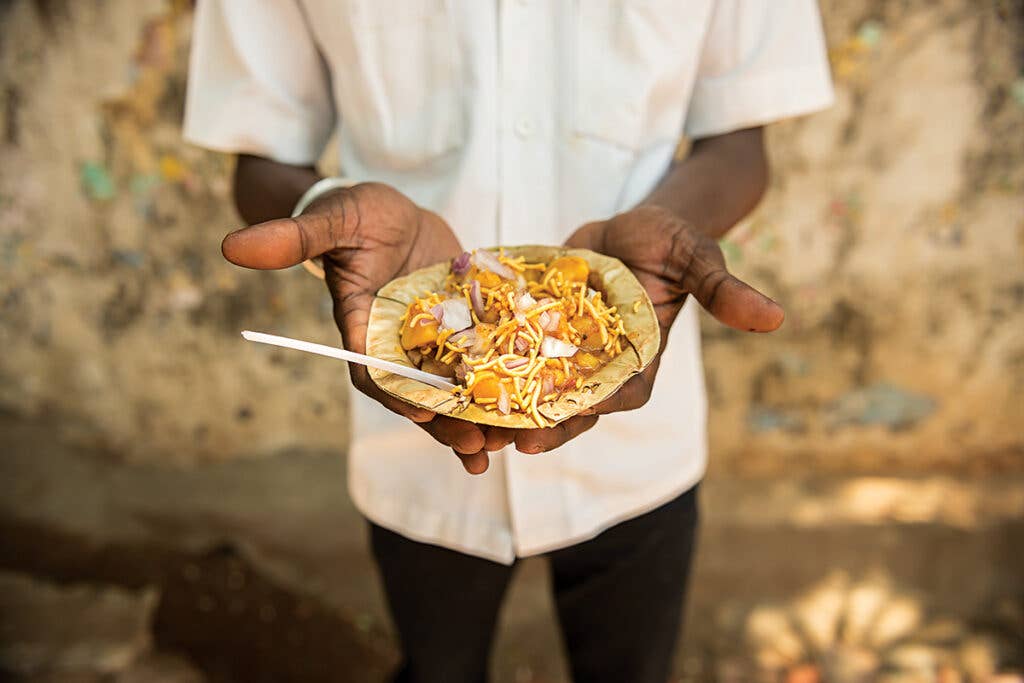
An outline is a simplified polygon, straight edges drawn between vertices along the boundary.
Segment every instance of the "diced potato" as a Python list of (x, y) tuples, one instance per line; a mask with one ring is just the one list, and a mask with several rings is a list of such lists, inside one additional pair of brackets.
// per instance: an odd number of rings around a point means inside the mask
[(586, 282), (590, 271), (587, 262), (582, 258), (574, 256), (565, 256), (554, 259), (549, 265), (548, 270), (559, 270), (567, 282)]
[(573, 356), (573, 360), (581, 370), (590, 371), (596, 370), (601, 364), (601, 360), (597, 355), (584, 351), (579, 351)]
[(581, 334), (581, 340), (579, 347), (586, 351), (596, 351), (601, 349), (605, 346), (600, 333), (599, 325), (594, 319), (589, 316), (575, 316), (572, 321), (572, 325)]
[(572, 384), (560, 366), (553, 368), (546, 368), (540, 372), (541, 382), (550, 380), (551, 384), (555, 390), (564, 390), (567, 386)]
[(438, 325), (437, 321), (429, 321), (425, 324), (418, 324), (413, 327), (409, 327), (408, 320), (403, 326), (401, 334), (401, 344), (403, 349), (407, 351), (416, 348), (430, 345), (436, 343), (438, 335)]
[(501, 392), (501, 383), (497, 377), (492, 375), (480, 379), (475, 383), (472, 390), (472, 394), (475, 399), (499, 399)]

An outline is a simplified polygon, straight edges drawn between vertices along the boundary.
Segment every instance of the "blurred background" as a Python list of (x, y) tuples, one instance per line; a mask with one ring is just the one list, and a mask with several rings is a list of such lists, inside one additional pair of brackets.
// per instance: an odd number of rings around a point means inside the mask
[[(381, 681), (397, 653), (366, 547), (364, 525), (346, 496), (347, 374), (339, 364), (243, 344), (237, 332), (249, 327), (331, 343), (337, 338), (323, 285), (301, 272), (245, 273), (220, 259), (219, 239), (240, 224), (229, 199), (232, 159), (184, 145), (180, 137), (191, 3), (168, 0), (5, 0), (0, 3), (0, 563), (0, 680), (43, 682)], [(785, 328), (770, 337), (742, 335), (705, 321), (713, 464), (703, 490), (703, 525), (677, 681), (844, 683), (859, 681), (1007, 682), (1024, 680), (1024, 245), (1024, 3), (1020, 0), (826, 0), (822, 5), (839, 101), (831, 111), (770, 128), (773, 185), (763, 205), (723, 243), (730, 266), (788, 308)], [(494, 663), (497, 682), (519, 683), (567, 681), (542, 560), (523, 562), (502, 615)]]

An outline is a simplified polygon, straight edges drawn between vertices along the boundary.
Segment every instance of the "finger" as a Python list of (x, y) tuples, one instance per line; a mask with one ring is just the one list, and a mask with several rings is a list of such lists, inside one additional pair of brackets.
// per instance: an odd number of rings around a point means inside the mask
[(727, 272), (723, 269), (710, 273), (692, 293), (706, 310), (722, 323), (739, 330), (754, 332), (770, 332), (780, 328), (784, 319), (784, 311), (777, 303)]
[[(326, 271), (328, 285), (335, 301), (333, 311), (337, 327), (341, 333), (344, 347), (357, 353), (365, 353), (367, 324), (372, 295), (340, 296), (338, 292), (338, 275), (332, 267)], [(425, 423), (435, 418), (435, 412), (410, 404), (395, 397), (380, 389), (372, 379), (366, 367), (355, 363), (348, 363), (350, 376), (354, 386), (366, 395), (382, 404), (386, 408), (417, 423)]]
[(460, 420), (443, 415), (436, 415), (432, 421), (418, 424), (441, 444), (452, 447), (457, 453), (471, 455), (483, 450), (485, 439), (482, 430), (475, 424), (464, 420)]
[[(337, 294), (337, 275), (332, 268), (327, 271), (327, 284), (334, 294), (335, 305), (333, 310), (336, 324), (342, 334), (343, 344), (346, 349), (359, 353), (365, 353), (367, 324), (372, 297), (368, 295), (341, 297)], [(417, 423), (429, 422), (435, 417), (435, 413), (426, 409), (415, 406), (392, 396), (378, 387), (371, 377), (366, 367), (355, 363), (349, 363), (350, 376), (355, 387), (388, 409)]]
[(584, 248), (599, 252), (603, 251), (602, 247), (604, 236), (604, 222), (592, 222), (579, 227), (565, 242), (565, 246), (576, 248)]
[(276, 219), (238, 230), (227, 235), (222, 243), (222, 253), (227, 260), (239, 266), (257, 269), (275, 269), (286, 268), (323, 254), (338, 246), (336, 236), (341, 233), (342, 218), (334, 214), (314, 213), (291, 218)]
[(649, 400), (660, 364), (661, 356), (659, 355), (644, 371), (631, 378), (621, 387), (603, 401), (581, 413), (585, 415), (593, 414), (599, 415), (638, 409), (646, 404)]
[(778, 304), (729, 273), (725, 266), (724, 258), (718, 245), (707, 237), (697, 237), (695, 242), (692, 232), (687, 232), (674, 243), (681, 252), (675, 262), (685, 262), (680, 278), (686, 291), (693, 295), (704, 308), (722, 323), (734, 328), (746, 331), (769, 332), (778, 328), (783, 322), (784, 312)]
[(408, 403), (389, 394), (378, 387), (369, 375), (367, 368), (357, 364), (349, 364), (350, 375), (354, 386), (360, 391), (393, 412), (409, 419), (418, 424), (427, 423), (434, 419), (436, 414), (429, 410)]
[(637, 409), (645, 405), (650, 395), (650, 386), (646, 383), (642, 374), (633, 377), (609, 397), (600, 403), (583, 412), (584, 415), (600, 415)]
[(598, 415), (579, 415), (568, 419), (549, 428), (531, 429), (520, 430), (516, 435), (516, 447), (521, 453), (534, 454), (553, 450), (590, 429), (597, 423)]
[(637, 376), (627, 381), (624, 385), (603, 401), (580, 414), (587, 415), (600, 415), (631, 410), (640, 407), (646, 402), (646, 397), (642, 394), (644, 390), (641, 379)]
[(346, 291), (342, 285), (343, 275), (341, 269), (333, 265), (330, 258), (325, 258), (325, 280), (333, 300), (333, 316), (337, 327), (341, 333), (345, 348), (358, 353), (365, 353), (368, 323), (373, 301), (373, 294), (367, 290), (350, 288)]
[(498, 451), (514, 442), (516, 434), (516, 430), (508, 428), (495, 426), (489, 426), (485, 432), (485, 443), (484, 450), (491, 452)]
[(489, 468), (489, 456), (486, 450), (482, 450), (471, 454), (465, 454), (454, 451), (455, 455), (459, 457), (465, 470), (472, 475), (478, 475), (483, 473)]

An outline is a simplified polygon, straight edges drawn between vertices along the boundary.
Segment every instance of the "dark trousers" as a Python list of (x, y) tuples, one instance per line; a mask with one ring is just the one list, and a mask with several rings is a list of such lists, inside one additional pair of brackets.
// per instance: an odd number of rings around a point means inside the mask
[[(669, 677), (673, 651), (678, 638), (697, 520), (696, 487), (657, 509), (609, 528), (594, 539), (548, 554), (553, 581), (554, 597), (575, 683), (607, 682), (626, 683), (665, 683)], [(371, 543), (404, 656), (403, 665), (395, 680), (404, 683), (480, 683), (487, 680), (488, 661), (498, 612), (514, 568), (433, 545), (416, 542), (371, 523)]]

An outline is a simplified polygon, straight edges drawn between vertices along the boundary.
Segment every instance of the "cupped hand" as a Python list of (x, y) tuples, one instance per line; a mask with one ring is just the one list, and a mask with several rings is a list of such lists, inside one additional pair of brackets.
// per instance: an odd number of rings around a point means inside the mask
[(654, 306), (662, 336), (661, 352), (648, 368), (632, 378), (606, 400), (587, 411), (591, 416), (635, 409), (644, 405), (650, 397), (669, 330), (688, 296), (692, 296), (719, 322), (739, 330), (753, 332), (771, 332), (781, 326), (785, 314), (778, 304), (729, 273), (721, 250), (716, 241), (670, 211), (656, 206), (643, 206), (602, 221), (587, 224), (579, 228), (566, 242), (566, 246), (590, 249), (619, 259), (632, 271), (648, 294)]
[[(694, 296), (702, 306), (721, 322), (741, 330), (767, 332), (778, 328), (784, 319), (783, 311), (776, 303), (728, 273), (722, 253), (716, 241), (666, 209), (654, 206), (643, 206), (617, 215), (608, 220), (589, 223), (576, 230), (566, 242), (566, 246), (587, 249), (618, 258), (633, 272), (652, 300), (658, 320), (664, 350), (668, 332), (688, 295)], [(490, 427), (486, 431), (486, 449), (494, 450), (513, 443), (523, 453), (538, 453), (553, 450), (595, 426), (599, 415), (640, 408), (649, 400), (660, 363), (660, 352), (653, 362), (603, 402), (550, 428), (518, 430)]]
[[(652, 300), (660, 327), (663, 352), (669, 329), (690, 294), (720, 322), (743, 331), (770, 332), (782, 325), (784, 313), (776, 303), (729, 273), (717, 242), (671, 212), (660, 207), (646, 206), (619, 214), (608, 220), (590, 223), (579, 228), (566, 242), (568, 247), (584, 248), (618, 258), (633, 272)], [(514, 442), (518, 450), (528, 453), (549, 452), (596, 425), (599, 415), (640, 408), (649, 400), (660, 363), (661, 352), (644, 371), (629, 380), (605, 401), (551, 428), (524, 430), (487, 428), (486, 447), (491, 450)]]
[[(377, 290), (396, 277), (459, 255), (463, 250), (451, 229), (440, 216), (420, 207), (392, 187), (377, 183), (365, 183), (323, 194), (298, 217), (273, 220), (231, 232), (222, 243), (224, 258), (237, 265), (261, 270), (291, 267), (311, 258), (322, 257), (326, 282), (334, 303), (334, 317), (346, 349), (365, 354), (367, 326), (372, 302)], [(394, 412), (412, 420), (458, 455), (467, 471), (476, 474), (486, 471), (488, 463), (484, 433), (477, 425), (416, 407), (387, 394), (374, 383), (363, 365), (348, 364), (352, 380), (356, 388)]]

